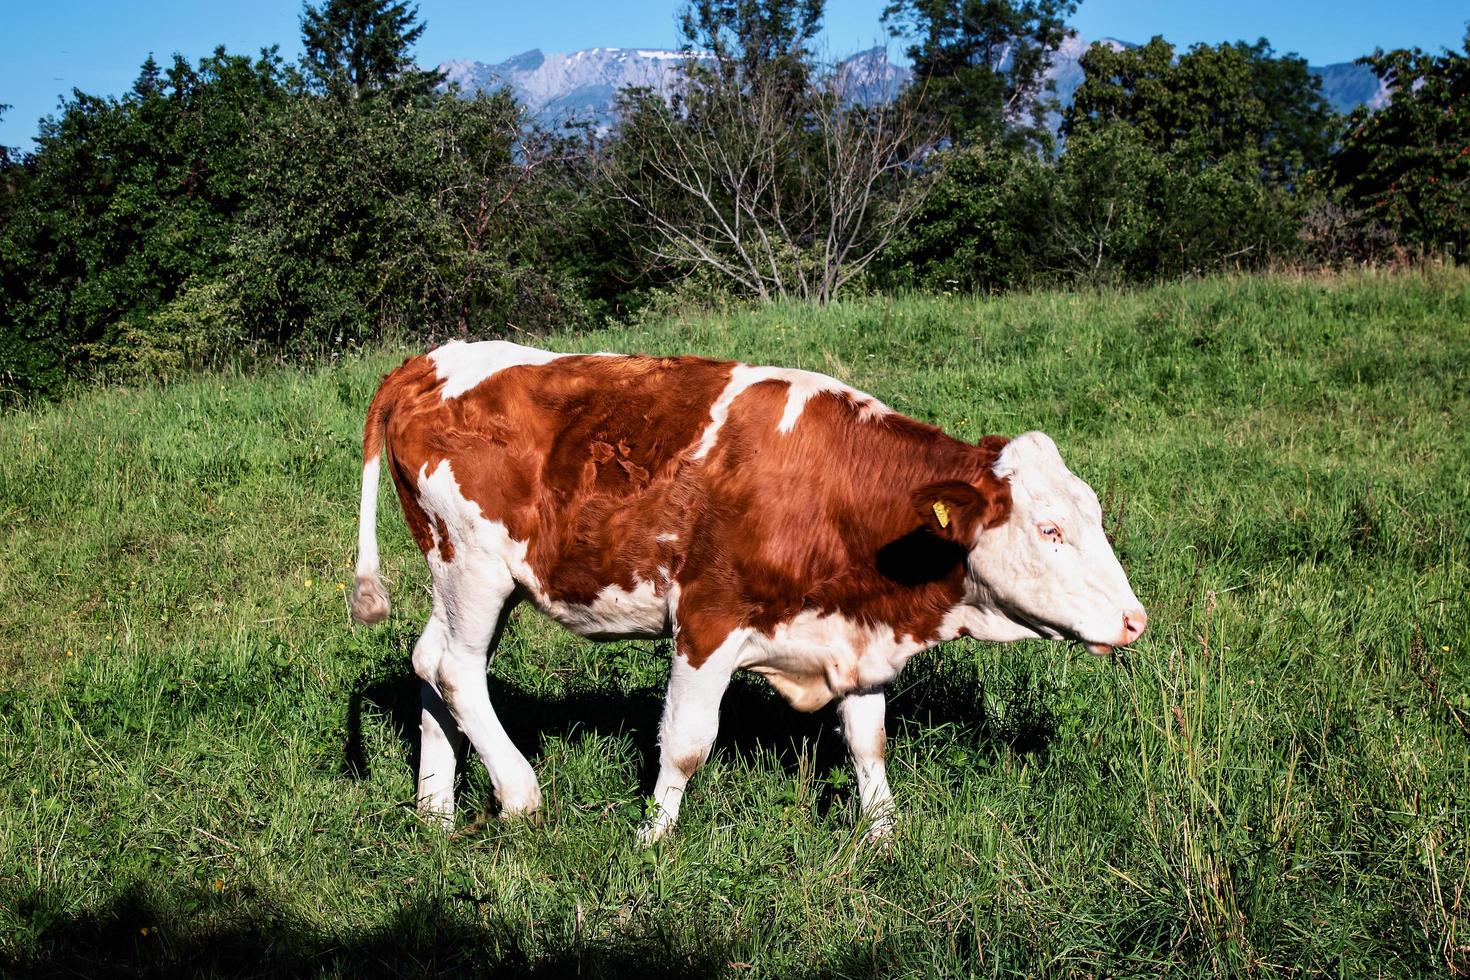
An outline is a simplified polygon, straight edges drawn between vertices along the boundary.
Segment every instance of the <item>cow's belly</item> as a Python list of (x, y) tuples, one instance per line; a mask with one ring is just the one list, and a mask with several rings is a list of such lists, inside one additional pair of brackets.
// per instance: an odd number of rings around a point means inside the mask
[(660, 594), (653, 582), (639, 582), (631, 592), (612, 584), (604, 588), (591, 603), (581, 604), (552, 599), (533, 588), (531, 598), (537, 608), (573, 633), (595, 640), (668, 637), (671, 632), (670, 609), (666, 594)]
[(908, 659), (928, 645), (908, 637), (899, 638), (889, 625), (861, 625), (837, 615), (802, 614), (790, 621), (778, 625), (769, 635), (752, 636), (739, 665), (761, 674), (798, 710), (814, 711), (833, 699), (857, 692), (879, 688), (894, 680)]

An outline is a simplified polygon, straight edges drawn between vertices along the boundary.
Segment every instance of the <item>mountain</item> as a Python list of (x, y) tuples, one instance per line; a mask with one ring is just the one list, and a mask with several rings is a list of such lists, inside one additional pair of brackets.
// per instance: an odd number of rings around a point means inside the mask
[(687, 56), (684, 52), (654, 49), (600, 47), (568, 53), (544, 53), (538, 49), (526, 52), (494, 65), (471, 60), (451, 60), (438, 65), (447, 85), (456, 85), (466, 94), (507, 86), (542, 123), (551, 124), (573, 120), (590, 121), (598, 126), (610, 126), (614, 120), (614, 101), (617, 90), (627, 87), (646, 87), (662, 92), (672, 91), (677, 82), (677, 70)]
[(1388, 103), (1389, 89), (1369, 67), (1349, 62), (1320, 67), (1309, 67), (1310, 71), (1322, 79), (1322, 93), (1336, 112), (1345, 113), (1365, 103), (1371, 109), (1379, 109)]
[[(663, 49), (598, 47), (569, 53), (528, 51), (493, 65), (462, 58), (439, 64), (447, 85), (456, 85), (466, 94), (508, 86), (541, 123), (554, 125), (571, 120), (588, 121), (601, 130), (615, 123), (614, 100), (619, 88), (646, 87), (666, 94), (678, 88), (679, 70), (688, 53)], [(876, 47), (847, 58), (836, 66), (839, 89), (852, 101), (869, 102), (890, 98), (912, 79), (912, 69), (890, 60), (886, 48)], [(1323, 80), (1323, 93), (1335, 110), (1343, 113), (1363, 103), (1376, 108), (1386, 103), (1387, 93), (1371, 70), (1352, 62), (1309, 69)], [(1062, 106), (1068, 105), (1084, 77), (1079, 61), (1092, 42), (1074, 36), (1064, 41), (1053, 57), (1049, 73)], [(1118, 48), (1132, 46), (1125, 42), (1106, 37), (1099, 42)], [(1054, 130), (1060, 123), (1060, 114), (1052, 113), (1049, 120)]]

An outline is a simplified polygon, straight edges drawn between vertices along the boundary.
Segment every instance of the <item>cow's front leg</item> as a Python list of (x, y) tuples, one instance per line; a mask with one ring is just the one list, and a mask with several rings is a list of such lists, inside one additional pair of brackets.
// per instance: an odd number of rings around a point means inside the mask
[(886, 741), (885, 716), (885, 698), (881, 687), (846, 696), (839, 702), (839, 713), (844, 736), (855, 767), (863, 814), (870, 823), (868, 833), (870, 839), (881, 839), (891, 835), (894, 824), (894, 803), (886, 777), (884, 760)]
[(639, 842), (648, 845), (664, 837), (676, 823), (686, 785), (696, 770), (707, 759), (717, 735), (720, 704), (732, 676), (738, 651), (738, 638), (733, 634), (707, 657), (701, 657), (699, 645), (682, 630), (676, 641), (676, 649), (659, 733), (660, 769), (653, 793), (654, 810), (639, 830)]

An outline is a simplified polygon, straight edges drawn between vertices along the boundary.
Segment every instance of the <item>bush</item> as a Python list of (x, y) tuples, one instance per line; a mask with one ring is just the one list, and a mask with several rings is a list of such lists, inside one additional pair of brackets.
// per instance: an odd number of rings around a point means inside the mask
[(149, 314), (135, 313), (122, 320), (110, 341), (84, 347), (85, 356), (95, 365), (95, 373), (110, 380), (126, 382), (154, 380), (170, 381), (191, 370), (221, 366), (251, 360), (254, 352), (245, 346), (241, 338), (239, 308), (223, 282), (216, 280), (191, 281), (173, 300)]
[(891, 287), (944, 291), (989, 292), (1030, 284), (1045, 274), (1037, 260), (1043, 255), (1055, 221), (1056, 193), (1054, 168), (1033, 155), (996, 146), (977, 144), (940, 153), (931, 160), (933, 184), (909, 227), (886, 250), (876, 279)]
[(259, 138), (250, 199), (230, 251), (230, 290), (240, 309), (246, 338), (267, 348), (300, 357), (323, 356), (391, 335), (438, 336), (539, 330), (585, 319), (588, 310), (576, 272), (542, 260), (556, 235), (555, 164), (541, 157), (536, 142), (524, 138), (520, 108), (504, 93), (465, 100), (449, 97), (398, 104), (386, 99), (355, 102), (309, 98), (295, 101)]
[(1073, 139), (1057, 168), (1057, 220), (1044, 264), (1073, 280), (1109, 282), (1169, 278), (1238, 266), (1256, 266), (1296, 249), (1297, 202), (1279, 186), (1263, 183), (1252, 161), (1238, 155), (1207, 163), (1189, 146), (1171, 153), (1158, 153), (1131, 125), (1119, 123)]
[(1385, 229), (1411, 248), (1463, 258), (1470, 254), (1470, 114), (1470, 37), (1467, 33), (1464, 51), (1430, 55), (1416, 49), (1381, 52), (1361, 60), (1392, 88), (1391, 102), (1377, 110), (1361, 107), (1350, 115), (1327, 172), (1334, 187), (1341, 192), (1356, 216), (1354, 226), (1370, 239), (1377, 229)]
[(247, 153), (252, 135), (287, 95), (287, 74), (271, 51), (254, 61), (219, 50), (194, 67), (178, 56), (166, 73), (149, 58), (132, 90), (121, 99), (101, 99), (77, 93), (58, 118), (44, 121), (35, 154), (7, 169), (5, 222), (0, 231), (0, 376), (10, 396), (59, 393), (69, 382), (99, 374), (114, 356), (154, 330), (149, 318), (178, 297), (185, 284), (220, 275), (234, 217), (242, 206)]
[(1208, 163), (1190, 146), (1161, 153), (1127, 123), (1115, 123), (1073, 138), (1061, 159), (1049, 162), (1024, 152), (977, 146), (946, 152), (935, 159), (934, 185), (916, 222), (885, 252), (882, 279), (885, 285), (933, 290), (992, 291), (1049, 284), (1142, 282), (1240, 266), (1256, 266), (1295, 252), (1301, 201), (1278, 185), (1263, 183), (1255, 166), (1243, 156)]

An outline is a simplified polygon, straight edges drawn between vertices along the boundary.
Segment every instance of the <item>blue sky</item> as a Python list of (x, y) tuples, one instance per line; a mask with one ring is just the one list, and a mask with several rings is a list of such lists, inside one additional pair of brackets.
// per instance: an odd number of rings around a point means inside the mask
[[(56, 112), (59, 98), (77, 87), (90, 94), (117, 95), (127, 90), (150, 51), (164, 63), (177, 51), (195, 61), (221, 43), (233, 51), (251, 53), (275, 43), (289, 59), (299, 55), (300, 0), (253, 0), (249, 3), (202, 0), (19, 0), (5, 16), (6, 30), (0, 37), (0, 103), (12, 105), (0, 123), (0, 145), (30, 147), (39, 117)], [(1141, 42), (1158, 33), (1179, 45), (1268, 37), (1279, 51), (1297, 51), (1317, 65), (1350, 60), (1379, 46), (1459, 47), (1470, 9), (1462, 0), (1413, 0), (1386, 5), (1380, 0), (1235, 0), (1229, 3), (1188, 0), (1084, 0), (1072, 22), (1085, 39), (1106, 36)], [(434, 64), (455, 57), (494, 62), (530, 48), (561, 52), (596, 46), (672, 46), (676, 40), (674, 12), (682, 0), (632, 0), (628, 2), (572, 0), (419, 0), (420, 12), (429, 26), (416, 51), (421, 64)], [(879, 16), (886, 0), (828, 0), (826, 48), (836, 56), (883, 42)]]

